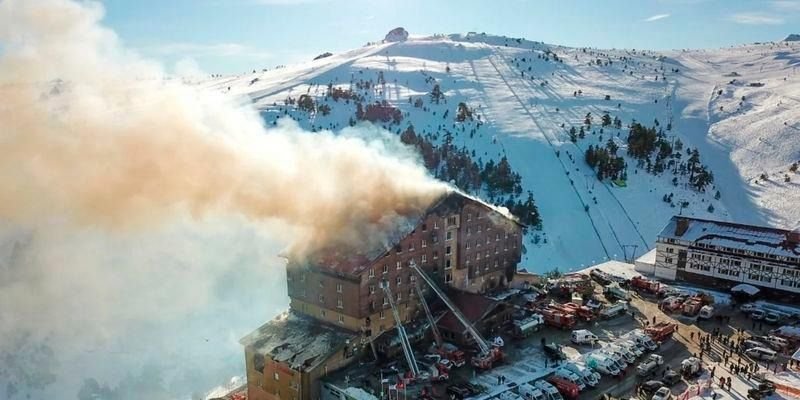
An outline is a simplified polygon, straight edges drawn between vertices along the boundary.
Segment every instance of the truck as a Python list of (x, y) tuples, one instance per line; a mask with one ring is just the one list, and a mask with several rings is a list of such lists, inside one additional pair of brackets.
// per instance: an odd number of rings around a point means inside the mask
[(456, 346), (450, 343), (446, 342), (442, 342), (441, 346), (435, 345), (431, 346), (430, 352), (437, 354), (451, 362), (452, 366), (457, 368), (462, 366), (466, 364), (466, 357), (465, 353)]
[(667, 339), (671, 337), (673, 332), (677, 331), (677, 325), (675, 324), (662, 321), (650, 326), (646, 327), (644, 331), (647, 335), (651, 337), (653, 341), (658, 342), (662, 342)]
[(574, 316), (552, 308), (543, 308), (540, 312), (543, 317), (545, 324), (556, 328), (563, 329), (572, 329), (576, 324), (576, 320)]
[(656, 295), (659, 293), (661, 286), (659, 282), (646, 278), (642, 276), (637, 276), (632, 278), (630, 282), (630, 286), (635, 290), (641, 293)]
[(521, 339), (528, 337), (533, 333), (539, 331), (544, 322), (544, 317), (540, 314), (533, 314), (522, 319), (514, 320), (512, 324), (512, 329), (511, 333), (513, 337)]
[(593, 280), (602, 285), (607, 285), (614, 281), (614, 278), (609, 274), (599, 269), (595, 268), (590, 271), (590, 276)]
[(611, 358), (606, 355), (599, 352), (593, 352), (585, 355), (585, 361), (587, 366), (603, 374), (614, 376), (619, 375), (621, 371), (620, 370), (615, 362)]
[(640, 363), (637, 367), (637, 375), (643, 377), (647, 377), (651, 375), (662, 365), (664, 361), (662, 356), (655, 354), (651, 354), (647, 359)]
[(588, 322), (594, 320), (596, 316), (594, 312), (591, 308), (571, 302), (562, 304), (563, 309), (569, 310), (572, 315), (576, 316), (580, 320)]
[(580, 392), (579, 386), (569, 380), (556, 375), (551, 375), (545, 379), (547, 382), (553, 385), (562, 396), (563, 398), (570, 399), (577, 399)]
[(628, 303), (624, 301), (618, 301), (612, 305), (601, 310), (599, 314), (602, 318), (611, 318), (615, 317), (624, 313), (628, 310)]
[(587, 344), (594, 344), (599, 340), (597, 336), (591, 332), (585, 329), (577, 330), (572, 332), (571, 337), (571, 341), (576, 344), (580, 345)]
[(629, 301), (631, 300), (631, 296), (629, 292), (621, 288), (617, 282), (613, 282), (603, 287), (603, 293), (606, 298), (610, 300), (618, 300)]

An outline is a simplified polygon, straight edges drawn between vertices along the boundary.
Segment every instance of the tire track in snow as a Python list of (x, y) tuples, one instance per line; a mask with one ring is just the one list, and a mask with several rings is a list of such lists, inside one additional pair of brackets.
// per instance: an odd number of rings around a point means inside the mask
[[(628, 211), (610, 188), (608, 183), (600, 181), (600, 183), (619, 208), (619, 211), (630, 224), (631, 230), (644, 246), (645, 251), (642, 254), (649, 250), (650, 247)], [(625, 254), (625, 247), (617, 232), (619, 229), (614, 227), (611, 221), (613, 220), (607, 216), (600, 207), (596, 207), (598, 212), (605, 220), (615, 240), (619, 246), (621, 251)], [(552, 119), (543, 116), (543, 119), (549, 121), (554, 132), (558, 132), (561, 130)], [(493, 53), (503, 60), (507, 67), (510, 63), (507, 58), (494, 48)], [(530, 91), (534, 91), (535, 88), (531, 86), (532, 84), (526, 80), (520, 79), (524, 86)], [(572, 143), (578, 150), (578, 155), (584, 154), (584, 150), (576, 143)], [(539, 110), (539, 114), (545, 113), (536, 102), (533, 106)], [(568, 140), (563, 143), (571, 143)]]
[[(531, 120), (537, 127), (553, 151), (553, 155), (558, 150), (551, 139), (540, 125), (529, 109), (518, 95), (506, 78), (500, 71), (495, 63), (491, 58), (490, 54), (487, 59), (495, 71), (525, 112), (529, 116)], [(612, 259), (606, 245), (603, 241), (602, 237), (596, 224), (590, 213), (586, 212), (587, 217), (607, 258)], [(588, 206), (573, 183), (570, 186), (580, 202), (584, 207), (585, 210)], [(554, 156), (566, 174), (569, 170), (560, 157)], [(492, 54), (494, 54), (493, 48), (487, 46)]]

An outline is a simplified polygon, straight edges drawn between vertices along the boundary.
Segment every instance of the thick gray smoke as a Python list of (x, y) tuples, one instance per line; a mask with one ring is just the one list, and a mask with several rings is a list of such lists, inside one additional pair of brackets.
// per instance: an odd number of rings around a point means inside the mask
[(56, 0), (1, 0), (0, 5), (0, 385), (0, 398), (74, 398), (82, 385), (86, 396), (95, 388), (111, 398), (125, 398), (123, 392), (146, 393), (149, 399), (166, 398), (216, 383), (223, 375), (241, 369), (241, 351), (236, 340), (286, 305), (281, 261), (275, 256), (283, 249), (300, 256), (329, 248), (370, 247), (380, 243), (395, 224), (423, 208), (448, 188), (430, 178), (408, 150), (372, 127), (310, 134), (289, 123), (265, 131), (257, 112), (218, 95), (164, 79), (160, 66), (124, 49), (114, 34), (100, 25), (103, 11), (99, 4)]

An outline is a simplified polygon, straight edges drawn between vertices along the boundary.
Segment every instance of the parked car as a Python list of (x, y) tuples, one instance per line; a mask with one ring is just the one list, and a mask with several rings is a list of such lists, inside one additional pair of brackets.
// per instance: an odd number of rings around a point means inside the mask
[(740, 311), (747, 314), (750, 314), (758, 309), (758, 307), (753, 303), (746, 303), (739, 308)]
[(577, 330), (572, 332), (571, 336), (571, 340), (573, 343), (581, 345), (586, 344), (594, 344), (599, 340), (597, 336), (591, 332), (585, 329)]
[(461, 385), (449, 385), (446, 390), (447, 394), (456, 399), (464, 399), (471, 395), (471, 391), (467, 388)]
[(666, 400), (671, 399), (672, 395), (671, 390), (667, 387), (666, 386), (658, 389), (652, 397), (651, 400)]
[(765, 311), (760, 309), (757, 309), (750, 313), (750, 317), (754, 320), (762, 320), (766, 317), (766, 313)]
[(768, 312), (764, 318), (764, 320), (767, 324), (776, 325), (781, 322), (782, 318), (783, 317), (779, 314), (774, 312)]
[(668, 370), (664, 375), (662, 379), (662, 380), (666, 385), (671, 387), (681, 381), (681, 377), (679, 373), (678, 372), (673, 370)]
[(663, 382), (656, 380), (651, 380), (643, 383), (640, 387), (640, 392), (647, 398), (651, 397), (660, 389), (665, 386)]

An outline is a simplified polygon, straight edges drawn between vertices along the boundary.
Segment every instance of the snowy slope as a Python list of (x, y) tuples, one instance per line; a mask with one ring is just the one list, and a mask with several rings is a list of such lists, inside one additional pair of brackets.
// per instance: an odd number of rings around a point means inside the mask
[[(800, 44), (756, 45), (709, 51), (674, 52), (661, 54), (645, 51), (578, 49), (487, 35), (451, 35), (372, 45), (307, 63), (263, 72), (215, 79), (201, 84), (254, 103), (269, 125), (290, 117), (307, 129), (342, 129), (355, 114), (354, 103), (324, 99), (329, 86), (354, 90), (365, 97), (365, 103), (385, 100), (405, 113), (402, 123), (383, 125), (398, 135), (411, 123), (418, 134), (428, 135), (440, 144), (446, 131), (452, 132), (454, 144), (473, 150), (474, 159), (498, 161), (504, 154), (521, 177), (525, 191), (532, 191), (543, 218), (543, 230), (529, 232), (525, 245), (527, 252), (521, 266), (535, 271), (576, 269), (606, 260), (644, 255), (669, 217), (676, 213), (721, 219), (730, 219), (792, 227), (800, 221), (798, 174), (788, 183), (782, 179), (792, 162), (799, 160), (800, 75), (795, 75)], [(671, 120), (673, 129), (666, 131), (667, 138), (700, 150), (702, 164), (708, 164), (717, 181), (703, 193), (688, 187), (683, 176), (676, 186), (671, 171), (655, 175), (647, 172), (627, 156), (627, 187), (618, 187), (595, 178), (595, 173), (583, 160), (588, 145), (604, 145), (611, 137), (625, 155), (628, 124), (635, 120), (649, 126), (657, 119), (663, 128)], [(330, 115), (305, 112), (284, 104), (288, 97), (296, 99), (304, 93), (331, 107)], [(571, 126), (581, 127), (586, 113), (593, 113), (595, 133), (573, 143), (567, 131)], [(457, 103), (466, 102), (481, 118), (481, 122), (454, 123)], [(622, 129), (607, 127), (600, 133), (598, 119), (605, 112), (622, 120)], [(447, 101), (433, 105), (428, 94), (439, 83)], [(377, 82), (381, 73), (385, 82), (364, 90), (354, 87), (359, 80)], [(414, 107), (408, 99), (424, 98), (425, 108)], [(733, 70), (740, 74), (740, 83), (729, 85)], [(668, 193), (674, 194), (672, 204), (661, 200)], [(765, 172), (771, 177), (769, 181), (755, 179)], [(764, 87), (746, 86), (751, 82), (764, 82)], [(746, 100), (737, 111), (743, 95)]]

